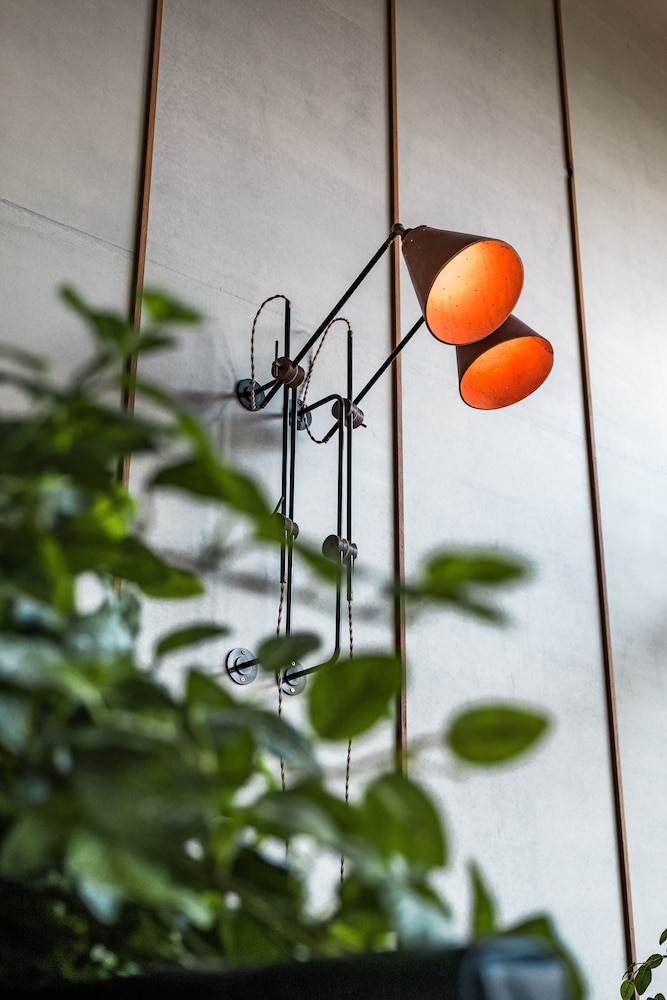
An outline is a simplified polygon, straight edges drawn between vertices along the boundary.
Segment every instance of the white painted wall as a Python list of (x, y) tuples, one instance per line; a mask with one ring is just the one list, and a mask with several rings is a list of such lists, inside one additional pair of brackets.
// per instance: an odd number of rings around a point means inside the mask
[(62, 373), (70, 369), (85, 350), (86, 338), (71, 315), (54, 303), (54, 290), (63, 283), (73, 283), (94, 301), (124, 309), (128, 303), (138, 184), (150, 1), (59, 0), (57, 4), (34, 0), (2, 0), (0, 7), (0, 92), (3, 96), (0, 117), (0, 279), (2, 290), (4, 336), (49, 356)]
[(665, 922), (666, 872), (660, 862), (665, 791), (663, 762), (667, 719), (667, 673), (664, 666), (667, 635), (667, 548), (665, 402), (667, 379), (667, 344), (664, 333), (667, 310), (667, 199), (664, 188), (667, 165), (667, 71), (665, 60), (667, 9), (650, 6), (641, 19), (633, 5), (592, 0), (584, 5), (568, 4), (566, 24), (571, 64), (572, 120), (575, 149), (599, 474), (617, 694), (630, 867), (639, 953), (645, 957), (654, 951)]
[[(552, 912), (600, 995), (616, 990), (623, 965), (611, 792), (583, 418), (552, 4), (529, 1), (510, 3), (468, 2), (465, 11), (424, 0), (403, 5), (399, 25), (402, 210), (406, 223), (436, 218), (441, 227), (508, 239), (522, 254), (526, 281), (515, 314), (554, 342), (554, 372), (539, 392), (507, 410), (483, 413), (466, 408), (458, 398), (454, 352), (425, 335), (420, 350), (405, 356), (406, 426), (412, 429), (406, 460), (406, 547), (413, 563), (436, 543), (508, 548), (521, 553), (535, 566), (535, 580), (505, 599), (514, 623), (504, 632), (451, 616), (430, 616), (409, 631), (409, 732), (414, 738), (433, 729), (436, 698), (442, 714), (479, 697), (511, 698), (548, 708), (554, 720), (553, 734), (541, 752), (518, 768), (491, 775), (451, 775), (434, 752), (416, 768), (452, 816), (457, 862), (476, 858), (494, 885), (503, 916), (510, 921), (545, 907)], [(455, 887), (465, 913), (469, 891), (462, 871)]]
[[(400, 198), (402, 221), (502, 237), (517, 247), (527, 278), (516, 313), (555, 344), (555, 371), (540, 392), (507, 411), (479, 414), (457, 398), (455, 353), (421, 331), (404, 353), (406, 552), (410, 569), (438, 544), (478, 544), (521, 551), (535, 566), (535, 581), (504, 598), (514, 624), (501, 632), (452, 616), (426, 616), (409, 623), (409, 736), (428, 733), (453, 709), (479, 696), (508, 697), (545, 706), (554, 716), (554, 731), (540, 755), (502, 775), (446, 774), (440, 756), (427, 752), (414, 767), (447, 811), (459, 873), (447, 884), (460, 904), (460, 931), (468, 906), (462, 863), (471, 855), (481, 861), (508, 922), (538, 908), (550, 910), (586, 969), (594, 998), (616, 991), (624, 962), (567, 203), (552, 0), (398, 0)], [(189, 398), (228, 457), (261, 478), (269, 496), (279, 498), (279, 410), (251, 416), (234, 399), (234, 382), (249, 375), (249, 333), (255, 310), (265, 297), (281, 291), (293, 300), (293, 343), (302, 344), (386, 235), (389, 215), (385, 4), (379, 0), (196, 0), (165, 0), (146, 279), (198, 304), (208, 317), (201, 331), (185, 333), (180, 350), (143, 368)], [(640, 954), (651, 949), (665, 922), (661, 869), (664, 606), (664, 387), (666, 82), (667, 23), (650, 0), (565, 0), (564, 16), (599, 466), (633, 888)], [(0, 264), (6, 337), (51, 355), (64, 373), (81, 357), (82, 336), (52, 301), (53, 286), (72, 280), (96, 301), (124, 308), (129, 292), (138, 185), (150, 4), (122, 0), (0, 1)], [(251, 591), (210, 573), (207, 597), (178, 607), (148, 607), (147, 638), (181, 619), (204, 615), (232, 624), (231, 640), (209, 646), (212, 667), (220, 667), (229, 645), (252, 645), (275, 628), (278, 596), (276, 556), (246, 556), (239, 532), (209, 508), (190, 508), (175, 498), (150, 510), (149, 532), (164, 547), (195, 556), (216, 540), (239, 546), (234, 570), (257, 577)], [(356, 647), (390, 643), (390, 608), (377, 599), (375, 581), (391, 568), (389, 383), (385, 379), (366, 400), (366, 429), (355, 433), (355, 539), (361, 548), (354, 606), (376, 611), (373, 618), (356, 615)], [(355, 331), (357, 386), (381, 362), (389, 348), (389, 267), (382, 263), (344, 311)], [(319, 541), (333, 529), (334, 448), (299, 441), (298, 519), (305, 535)], [(295, 628), (316, 627), (331, 646), (331, 601), (298, 565)], [(344, 336), (332, 329), (310, 397), (344, 386)], [(258, 324), (258, 378), (265, 378), (282, 325), (281, 308), (272, 302)], [(402, 295), (405, 330), (418, 314), (408, 282)], [(387, 730), (373, 745), (388, 754), (392, 740)], [(258, 684), (246, 696), (275, 698)], [(295, 719), (301, 710), (295, 699), (284, 710)]]

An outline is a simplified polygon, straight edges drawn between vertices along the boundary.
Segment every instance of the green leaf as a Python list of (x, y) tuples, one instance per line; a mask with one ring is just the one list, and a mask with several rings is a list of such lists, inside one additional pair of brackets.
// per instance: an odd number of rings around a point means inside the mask
[(646, 991), (652, 980), (652, 967), (645, 963), (640, 966), (634, 978), (634, 983), (636, 991), (641, 995)]
[(31, 703), (25, 698), (0, 691), (0, 744), (15, 755), (26, 751), (31, 732), (31, 724), (33, 711)]
[(452, 594), (463, 585), (474, 583), (488, 585), (494, 585), (523, 578), (527, 573), (527, 565), (513, 556), (471, 551), (472, 552), (442, 552), (431, 557), (426, 564), (424, 578), (432, 587), (434, 594)]
[(112, 347), (121, 355), (125, 353), (131, 353), (133, 346), (138, 339), (138, 334), (130, 322), (119, 314), (90, 307), (78, 293), (72, 287), (63, 287), (60, 291), (61, 299), (86, 321), (90, 330), (97, 338), (101, 344)]
[(196, 574), (168, 564), (136, 538), (128, 537), (118, 541), (98, 537), (87, 539), (85, 535), (75, 534), (66, 548), (70, 566), (77, 572), (91, 570), (134, 582), (149, 596), (168, 598), (183, 598), (201, 594), (204, 589)]
[(222, 941), (226, 958), (236, 964), (248, 964), (253, 965), (284, 961), (286, 956), (285, 942), (281, 938), (277, 928), (273, 928), (249, 913), (243, 908), (234, 913), (228, 914), (221, 927)]
[(185, 460), (159, 471), (154, 477), (152, 482), (153, 486), (167, 486), (176, 487), (189, 493), (221, 501), (245, 515), (268, 520), (271, 525), (271, 535), (279, 540), (280, 535), (277, 524), (271, 516), (271, 510), (253, 480), (212, 460), (209, 456), (197, 456)]
[(225, 709), (234, 708), (234, 701), (215, 679), (204, 674), (200, 671), (192, 669), (188, 674), (186, 685), (186, 699), (189, 705), (201, 704), (207, 706), (217, 706)]
[[(211, 915), (202, 895), (185, 885), (178, 884), (167, 868), (118, 842), (102, 838), (91, 831), (81, 830), (70, 839), (67, 861), (68, 871), (77, 883), (79, 893), (98, 919), (103, 920), (115, 919), (114, 907), (107, 913), (108, 900), (125, 898), (140, 904), (167, 908), (180, 913), (199, 926), (205, 927), (210, 924)], [(152, 845), (146, 844), (146, 849), (150, 851)]]
[(155, 647), (156, 655), (160, 657), (166, 654), (209, 639), (227, 635), (229, 631), (226, 627), (208, 623), (197, 623), (173, 631), (161, 639)]
[(73, 615), (68, 618), (63, 642), (68, 653), (80, 659), (114, 660), (118, 658), (131, 657), (135, 646), (136, 632), (133, 626), (134, 622), (133, 609), (131, 603), (132, 595), (124, 595), (120, 598), (113, 594), (109, 594), (104, 604), (96, 611), (87, 615)]
[(410, 861), (426, 866), (443, 866), (446, 862), (446, 847), (444, 833), (438, 814), (430, 800), (420, 788), (405, 777), (390, 774), (380, 777), (367, 788), (362, 811), (364, 823), (363, 831), (370, 842), (385, 856), (401, 855)]
[(50, 601), (56, 612), (66, 613), (74, 609), (74, 581), (72, 575), (68, 571), (66, 551), (53, 537), (45, 534), (39, 542), (39, 554), (44, 574), (51, 582)]
[(40, 357), (30, 352), (24, 350), (14, 345), (6, 344), (0, 344), (0, 357), (18, 365), (27, 368), (36, 373), (45, 372), (47, 367), (45, 361)]
[(284, 792), (269, 792), (256, 801), (246, 812), (247, 819), (253, 826), (262, 832), (278, 836), (287, 841), (294, 835), (303, 835), (312, 837), (318, 844), (341, 848), (341, 833), (338, 826), (329, 810), (311, 797), (305, 791), (288, 789)]
[(231, 874), (238, 885), (246, 884), (254, 890), (262, 889), (269, 898), (273, 897), (280, 901), (294, 897), (297, 890), (297, 886), (290, 870), (284, 862), (275, 863), (252, 849), (242, 848), (238, 853), (232, 868)]
[(664, 944), (667, 939), (667, 929), (665, 929), (660, 936), (659, 943), (660, 945)]
[(202, 318), (201, 313), (189, 306), (181, 302), (171, 295), (161, 290), (144, 288), (141, 295), (143, 307), (155, 323), (199, 323)]
[(625, 980), (621, 983), (620, 990), (620, 994), (623, 1000), (633, 1000), (635, 993), (635, 988), (633, 980)]
[(54, 690), (65, 692), (75, 702), (94, 704), (100, 701), (99, 686), (80, 665), (73, 662), (56, 642), (39, 639), (33, 636), (23, 637), (0, 632), (2, 651), (0, 659), (0, 677), (27, 691)]
[(229, 698), (229, 708), (219, 708), (214, 702), (209, 706), (203, 718), (208, 729), (216, 745), (224, 746), (241, 733), (249, 733), (259, 747), (277, 757), (281, 757), (292, 767), (309, 773), (317, 769), (312, 744), (303, 733), (291, 726), (282, 718), (271, 712), (263, 711), (233, 702)]
[(37, 808), (25, 811), (10, 828), (3, 841), (0, 853), (0, 874), (4, 877), (15, 879), (32, 877), (42, 875), (60, 862), (59, 856), (67, 834), (67, 816), (63, 813), (58, 814), (48, 808)]
[(407, 597), (415, 599), (439, 602), (450, 604), (477, 617), (498, 623), (505, 620), (505, 613), (482, 598), (484, 589), (494, 589), (527, 576), (527, 566), (515, 557), (493, 553), (445, 551), (437, 554), (428, 561), (417, 581), (407, 584), (404, 589)]
[(356, 657), (352, 660), (339, 662), (316, 673), (310, 687), (308, 708), (310, 721), (315, 733), (324, 738), (334, 740), (348, 739), (368, 730), (382, 718), (389, 715), (389, 702), (400, 692), (402, 680), (402, 666), (397, 657), (379, 656)]
[(471, 938), (477, 938), (486, 937), (494, 933), (497, 929), (496, 910), (494, 901), (479, 868), (474, 862), (470, 862), (468, 866), (473, 894), (473, 903), (471, 925)]
[(659, 954), (655, 953), (650, 956), (645, 960), (644, 965), (646, 965), (652, 969), (659, 967), (663, 961), (663, 956)]
[(31, 378), (14, 372), (0, 371), (0, 384), (10, 385), (18, 389), (35, 402), (45, 399), (50, 399), (54, 401), (57, 397), (56, 391), (45, 382), (36, 377)]
[(444, 736), (445, 745), (458, 757), (465, 762), (480, 765), (493, 765), (503, 763), (525, 752), (544, 734), (547, 728), (547, 719), (536, 711), (500, 704), (490, 704), (479, 706), (461, 713), (456, 717)]
[(331, 926), (331, 932), (335, 940), (341, 942), (346, 951), (358, 951), (389, 950), (393, 942), (393, 930), (379, 894), (378, 887), (369, 885), (357, 875), (346, 873), (340, 892), (341, 904)]
[(300, 660), (309, 653), (319, 648), (321, 644), (318, 636), (313, 633), (294, 633), (284, 636), (277, 636), (264, 641), (260, 644), (257, 655), (260, 662), (265, 669), (278, 673), (287, 667)]

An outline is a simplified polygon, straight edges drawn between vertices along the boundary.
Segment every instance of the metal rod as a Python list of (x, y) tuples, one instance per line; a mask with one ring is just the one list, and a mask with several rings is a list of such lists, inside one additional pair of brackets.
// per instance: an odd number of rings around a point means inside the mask
[[(345, 402), (350, 400), (353, 389), (353, 338), (351, 330), (348, 326), (347, 351), (347, 401), (337, 394), (324, 398), (308, 409), (311, 410), (333, 399), (338, 400), (339, 412), (337, 424), (339, 429), (338, 450), (337, 531), (338, 537), (342, 536), (343, 481), (343, 448), (346, 440), (347, 444), (346, 493), (346, 536), (348, 541), (352, 542), (352, 442), (353, 416), (351, 408), (347, 414), (347, 436), (343, 432)], [(338, 576), (336, 591), (336, 641), (334, 651), (329, 659), (323, 662), (290, 674), (290, 681), (311, 674), (334, 664), (340, 656), (341, 640), (341, 575)], [(352, 574), (354, 559), (348, 555), (346, 570), (347, 600), (352, 597)]]
[[(346, 538), (352, 544), (352, 449), (354, 421), (351, 402), (347, 418), (347, 459), (346, 482)], [(351, 327), (348, 327), (347, 350), (347, 398), (351, 401), (353, 390), (353, 336)], [(348, 605), (352, 598), (352, 572), (354, 561), (353, 555), (349, 554), (347, 561), (347, 597)], [(343, 429), (341, 428), (339, 435), (342, 441), (343, 435)]]
[[(395, 731), (395, 767), (398, 774), (407, 776), (407, 652), (405, 602), (402, 589), (405, 578), (404, 530), (403, 417), (402, 372), (401, 359), (397, 357), (392, 372), (392, 427), (393, 537), (393, 570), (395, 582), (393, 608), (394, 650), (402, 665), (402, 678), (401, 689), (396, 700)], [(388, 0), (387, 11), (388, 33), (388, 48), (387, 65), (388, 69), (389, 123), (390, 222), (392, 226), (398, 222), (400, 217), (399, 198), (398, 90), (397, 55), (396, 0)], [(400, 256), (398, 243), (393, 244), (391, 258), (391, 314), (392, 342), (399, 351), (401, 322), (400, 277)]]
[[(337, 529), (338, 537), (342, 536), (343, 484), (343, 449), (344, 437), (342, 430), (345, 410), (344, 405), (345, 401), (339, 394), (333, 394), (318, 401), (302, 413), (309, 412), (333, 400), (338, 402), (339, 410), (338, 424), (341, 431), (339, 438), (338, 457), (337, 492)], [(341, 609), (341, 578), (340, 573), (336, 583), (335, 641), (334, 650), (328, 660), (297, 672), (290, 672), (289, 680), (294, 680), (318, 670), (326, 666), (330, 666), (338, 660), (340, 655)]]
[(303, 668), (298, 671), (292, 671), (290, 670), (288, 679), (290, 682), (309, 675), (334, 664), (339, 657), (339, 650), (331, 659), (320, 664), (314, 665), (308, 668)]
[[(291, 389), (291, 422), (289, 440), (290, 453), (289, 460), (288, 517), (294, 521), (295, 485), (296, 448), (297, 397), (296, 389)], [(291, 536), (287, 541), (287, 572), (286, 595), (286, 634), (290, 634), (291, 630), (292, 616), (293, 570), (293, 540)]]
[(421, 315), (419, 319), (409, 331), (402, 340), (398, 342), (388, 357), (385, 361), (357, 395), (354, 400), (355, 405), (360, 402), (398, 356), (403, 349), (425, 322), (424, 317)]
[[(334, 393), (321, 398), (312, 404), (301, 408), (300, 413), (302, 417), (312, 412), (326, 403), (331, 401), (338, 402), (342, 405), (345, 401), (343, 397), (340, 394)], [(340, 421), (337, 417), (336, 425), (339, 426)]]
[[(317, 402), (313, 407), (318, 407), (333, 399), (338, 401), (339, 410), (338, 423), (340, 431), (339, 437), (338, 460), (337, 509), (337, 529), (338, 537), (342, 536), (343, 480), (343, 447), (345, 438), (343, 432), (343, 426), (345, 410), (345, 400), (339, 395), (332, 395)], [(289, 679), (292, 681), (316, 672), (337, 662), (340, 656), (341, 610), (341, 575), (339, 574), (336, 584), (336, 610), (335, 633), (335, 646), (332, 654), (328, 660), (300, 670), (296, 672), (290, 672)], [(351, 425), (351, 412), (348, 416), (348, 424)], [(350, 336), (348, 331), (348, 342)]]
[(623, 910), (626, 966), (636, 962), (633, 912), (620, 754), (619, 735), (615, 691), (613, 656), (607, 589), (599, 484), (594, 429), (592, 396), (588, 350), (580, 240), (577, 207), (572, 134), (570, 119), (561, 0), (554, 0), (554, 6), (561, 103), (569, 197), (570, 233), (573, 252), (574, 283), (575, 287), (587, 447), (588, 468), (596, 562), (599, 616), (603, 654), (609, 748), (611, 763), (617, 839), (617, 854)]
[[(339, 440), (337, 470), (337, 534), (340, 539), (342, 535), (343, 513), (343, 472), (344, 442), (343, 425), (345, 417), (345, 403), (343, 399), (338, 397), (339, 414), (338, 418), (339, 426)], [(334, 650), (329, 662), (333, 663), (339, 658), (341, 645), (341, 599), (342, 593), (341, 576), (340, 571), (337, 576), (336, 585), (335, 643)]]
[[(134, 254), (134, 266), (131, 287), (130, 316), (134, 329), (139, 330), (141, 321), (141, 293), (144, 283), (154, 141), (163, 5), (163, 0), (154, 0), (152, 15), (152, 27), (147, 69), (146, 99), (144, 113), (143, 156), (143, 170), (138, 202)], [(122, 408), (129, 413), (134, 412), (135, 398), (134, 382), (137, 372), (137, 355), (132, 355), (125, 363), (125, 374), (130, 378), (126, 380), (121, 399)], [(119, 463), (118, 478), (122, 485), (128, 487), (130, 472), (130, 456), (125, 456)]]
[[(284, 386), (282, 421), (282, 450), (281, 473), (281, 513), (285, 517), (288, 492), (288, 456), (289, 434), (289, 388)], [(291, 310), (289, 300), (285, 299), (285, 306), (284, 347), (287, 356), (290, 348), (291, 320)], [(280, 576), (281, 588), (283, 583), (287, 584), (286, 563), (287, 540), (285, 535), (281, 543)]]
[[(422, 315), (400, 342), (396, 346), (387, 358), (371, 377), (352, 402), (356, 405), (361, 401), (384, 373), (391, 364), (395, 361), (399, 354), (425, 322), (424, 318)], [(334, 425), (326, 435), (323, 441), (327, 442), (334, 435), (338, 425)]]
[[(377, 263), (400, 233), (397, 229), (397, 232), (391, 232), (384, 242), (348, 288), (333, 308), (292, 361), (295, 366), (302, 360), (315, 343), (326, 327), (352, 295)], [(262, 404), (263, 409), (277, 392), (278, 386), (274, 385), (265, 398)]]

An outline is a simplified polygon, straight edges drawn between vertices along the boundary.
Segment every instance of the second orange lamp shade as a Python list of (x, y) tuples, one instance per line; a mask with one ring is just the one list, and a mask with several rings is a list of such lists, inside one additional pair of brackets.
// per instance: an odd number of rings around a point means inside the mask
[(539, 387), (549, 375), (553, 362), (553, 350), (549, 342), (511, 314), (523, 286), (523, 267), (517, 252), (508, 244), (499, 240), (419, 226), (406, 232), (403, 238), (403, 254), (429, 331), (441, 342), (457, 346), (460, 397), (470, 406), (481, 409), (501, 408), (523, 399)]

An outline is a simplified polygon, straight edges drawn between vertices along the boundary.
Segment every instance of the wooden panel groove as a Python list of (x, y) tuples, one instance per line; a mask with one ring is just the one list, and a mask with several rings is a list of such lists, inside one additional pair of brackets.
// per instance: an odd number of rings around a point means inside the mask
[(597, 465), (584, 293), (579, 226), (577, 208), (575, 172), (561, 0), (554, 0), (554, 8), (563, 130), (568, 188), (569, 213), (581, 368), (581, 374), (587, 449), (587, 458), (596, 562), (599, 615), (603, 658), (609, 750), (612, 774), (617, 848), (627, 966), (636, 961), (633, 913), (624, 804), (615, 690), (613, 654), (609, 614), (598, 472)]

